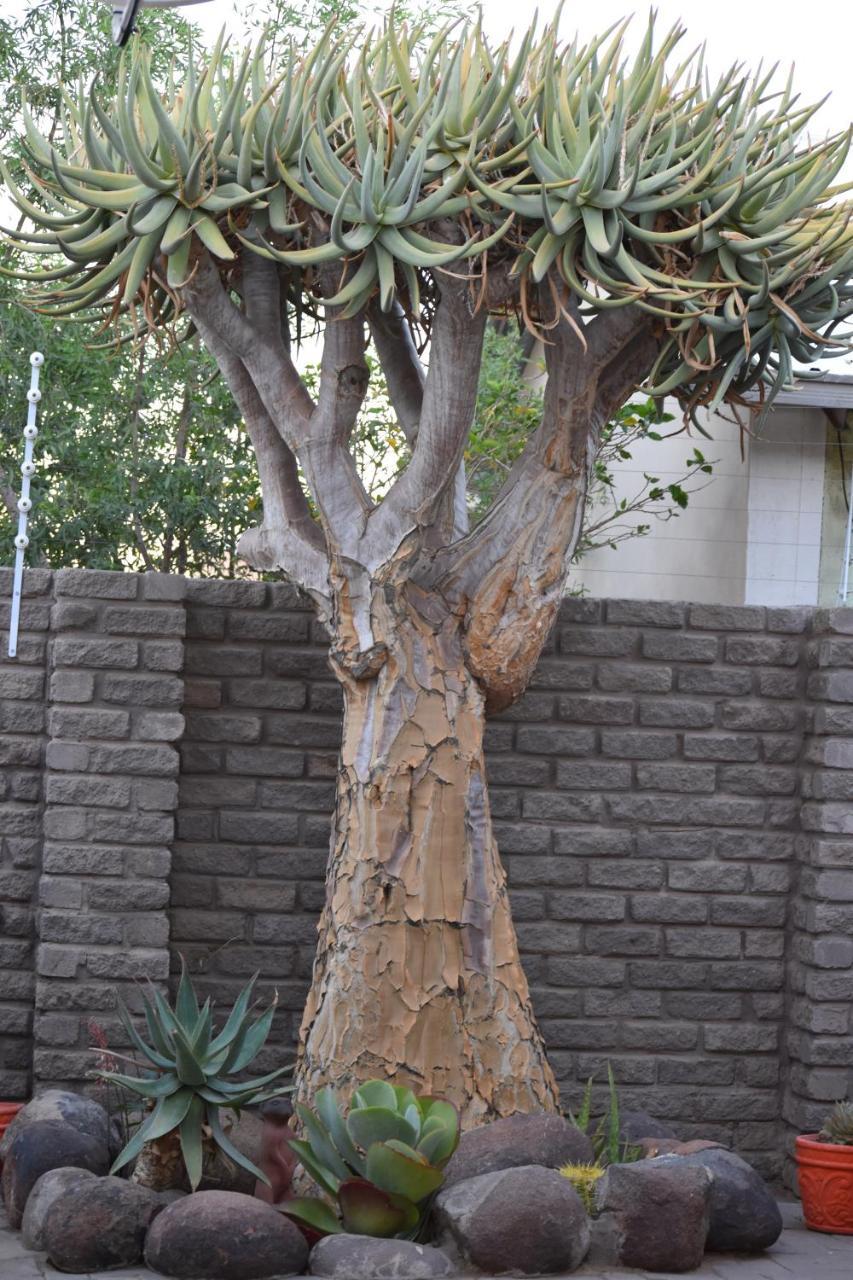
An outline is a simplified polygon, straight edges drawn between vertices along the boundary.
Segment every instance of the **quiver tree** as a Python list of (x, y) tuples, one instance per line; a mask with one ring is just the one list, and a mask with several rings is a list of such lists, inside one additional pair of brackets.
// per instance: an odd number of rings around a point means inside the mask
[[(484, 715), (517, 699), (531, 675), (563, 595), (600, 426), (638, 389), (677, 396), (688, 418), (701, 406), (742, 405), (749, 390), (767, 403), (792, 377), (794, 365), (840, 346), (836, 327), (853, 310), (851, 212), (831, 187), (848, 151), (847, 135), (812, 145), (804, 133), (813, 114), (790, 91), (732, 69), (712, 86), (698, 54), (679, 61), (677, 29), (656, 46), (651, 28), (633, 61), (622, 50), (623, 28), (585, 47), (529, 32), (516, 48), (492, 48), (478, 26), (452, 28), (430, 42), (390, 22), (378, 38), (330, 29), (316, 47), (268, 67), (263, 48), (231, 61), (221, 47), (179, 87), (154, 88), (145, 51), (137, 47), (123, 67), (113, 102), (69, 88), (62, 149), (50, 145), (23, 112), (35, 194), (12, 193), (30, 222), (19, 238), (28, 253), (48, 254), (48, 270), (36, 276), (34, 304), (53, 315), (98, 311), (131, 334), (199, 332), (235, 396), (256, 452), (264, 499), (263, 524), (244, 533), (240, 551), (256, 569), (281, 572), (311, 596), (331, 635), (331, 664), (344, 689), (345, 717), (325, 907), (301, 1044), (301, 1090), (386, 1075), (457, 1101), (467, 1125), (485, 1117), (557, 1106), (556, 1090), (530, 1004), (492, 831), (483, 757)], [(484, 520), (468, 528), (463, 460), (488, 315), (514, 316), (543, 338), (548, 382), (541, 420)], [(408, 463), (376, 505), (369, 500), (348, 446), (367, 387), (366, 342), (373, 342), (409, 450)], [(324, 335), (319, 388), (311, 398), (293, 360), (295, 338), (315, 323)]]

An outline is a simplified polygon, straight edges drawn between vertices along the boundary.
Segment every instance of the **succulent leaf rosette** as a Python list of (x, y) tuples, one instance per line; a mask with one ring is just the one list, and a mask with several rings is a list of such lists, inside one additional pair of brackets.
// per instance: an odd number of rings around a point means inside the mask
[(276, 1006), (276, 999), (260, 1015), (250, 1003), (257, 974), (243, 987), (218, 1035), (213, 1033), (213, 1006), (209, 997), (201, 1008), (184, 965), (174, 1007), (152, 986), (150, 999), (141, 995), (148, 1038), (140, 1036), (124, 1003), (118, 1000), (119, 1016), (132, 1045), (149, 1069), (145, 1076), (135, 1076), (112, 1071), (98, 1071), (99, 1077), (122, 1087), (146, 1101), (151, 1109), (115, 1161), (110, 1172), (115, 1173), (140, 1155), (147, 1144), (155, 1144), (178, 1133), (179, 1150), (191, 1188), (195, 1190), (201, 1181), (206, 1147), (216, 1147), (229, 1159), (267, 1183), (267, 1178), (231, 1141), (221, 1122), (220, 1109), (237, 1111), (291, 1091), (291, 1087), (274, 1084), (293, 1069), (288, 1065), (255, 1079), (238, 1078), (258, 1055), (269, 1034)]
[(459, 1120), (455, 1107), (440, 1099), (416, 1096), (410, 1089), (373, 1079), (362, 1084), (353, 1095), (348, 1114), (344, 1118), (333, 1088), (318, 1089), (314, 1111), (297, 1103), (296, 1110), (305, 1137), (289, 1142), (315, 1183), (337, 1204), (337, 1213), (328, 1201), (317, 1197), (296, 1197), (277, 1206), (289, 1216), (320, 1234), (347, 1232), (383, 1237), (417, 1237), (433, 1196), (443, 1183), (443, 1169), (459, 1143)]
[[(540, 324), (534, 286), (547, 278), (563, 314), (571, 301), (584, 312), (634, 305), (656, 317), (664, 339), (647, 387), (653, 395), (676, 394), (686, 409), (740, 400), (752, 390), (768, 401), (793, 378), (794, 365), (846, 349), (839, 327), (853, 311), (851, 205), (835, 182), (849, 151), (850, 132), (814, 144), (807, 133), (816, 108), (801, 106), (789, 84), (777, 88), (772, 72), (749, 78), (737, 66), (711, 82), (700, 53), (679, 57), (680, 27), (657, 39), (653, 20), (636, 54), (626, 54), (623, 23), (587, 44), (561, 42), (554, 24), (541, 33), (532, 28), (517, 45), (492, 46), (478, 22), (448, 26), (431, 39), (390, 16), (379, 35), (331, 26), (312, 49), (268, 56), (263, 39), (254, 50), (232, 57), (221, 38), (200, 67), (191, 58), (184, 83), (153, 84), (147, 50), (136, 42), (123, 63), (114, 100), (102, 100), (97, 89), (65, 94), (61, 143), (47, 140), (24, 104), (25, 142), (33, 191), (27, 194), (2, 172), (28, 227), (9, 234), (23, 252), (19, 273), (34, 282), (33, 304), (54, 316), (83, 311), (131, 321), (131, 332), (173, 324), (201, 247), (213, 255), (225, 280), (252, 253), (280, 264), (293, 306), (310, 309), (317, 297), (317, 272), (334, 272), (335, 291), (323, 290), (326, 303), (354, 315), (374, 298), (385, 311), (398, 304), (428, 328), (433, 287), (443, 272), (468, 275), (476, 288), (497, 266), (521, 280), (521, 307), (529, 324)], [(47, 256), (47, 269), (37, 272), (31, 255)]]

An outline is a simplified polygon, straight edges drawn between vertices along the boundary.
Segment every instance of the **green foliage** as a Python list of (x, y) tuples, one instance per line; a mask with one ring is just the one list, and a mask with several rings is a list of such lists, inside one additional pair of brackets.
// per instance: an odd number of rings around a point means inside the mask
[(578, 1193), (588, 1214), (592, 1216), (595, 1210), (595, 1196), (597, 1183), (605, 1172), (604, 1166), (596, 1164), (567, 1164), (559, 1169), (560, 1174), (568, 1180)]
[(622, 1140), (620, 1136), (621, 1121), (618, 1094), (611, 1066), (608, 1063), (608, 1101), (606, 1109), (593, 1128), (591, 1122), (592, 1093), (594, 1077), (589, 1078), (585, 1087), (580, 1109), (576, 1115), (570, 1112), (568, 1118), (575, 1127), (590, 1137), (593, 1147), (595, 1165), (603, 1167), (617, 1163), (630, 1163), (642, 1158), (643, 1154), (641, 1149)]
[(818, 1135), (819, 1140), (835, 1144), (853, 1146), (853, 1102), (839, 1101), (828, 1116)]
[(431, 41), (391, 16), (383, 33), (367, 43), (360, 27), (329, 30), (304, 54), (290, 48), (270, 65), (264, 43), (234, 59), (220, 43), (200, 67), (190, 58), (184, 79), (159, 86), (151, 56), (140, 42), (95, 99), (68, 83), (61, 134), (45, 136), (25, 110), (25, 146), (33, 171), (34, 201), (10, 180), (10, 192), (38, 229), (12, 233), (23, 252), (49, 259), (44, 273), (23, 262), (37, 305), (55, 316), (91, 310), (157, 329), (178, 319), (180, 290), (203, 247), (224, 266), (252, 252), (287, 266), (296, 307), (313, 308), (314, 267), (333, 262), (343, 278), (332, 304), (354, 314), (374, 295), (385, 309), (398, 299), (428, 327), (435, 271), (510, 267), (522, 277), (522, 307), (546, 326), (564, 301), (537, 302), (532, 288), (553, 271), (584, 312), (630, 304), (655, 316), (667, 332), (649, 382), (657, 395), (673, 392), (690, 412), (763, 386), (770, 398), (792, 378), (792, 366), (839, 345), (828, 333), (853, 312), (853, 228), (832, 184), (848, 152), (847, 134), (811, 146), (805, 131), (815, 109), (801, 107), (789, 84), (777, 90), (770, 74), (750, 79), (737, 67), (710, 83), (700, 53), (676, 63), (680, 28), (657, 42), (652, 22), (633, 62), (625, 57), (623, 26), (586, 45), (560, 43), (555, 27), (526, 33), (517, 49), (490, 46), (478, 22), (438, 33)]
[(416, 1096), (411, 1090), (375, 1079), (360, 1086), (353, 1095), (347, 1118), (343, 1117), (334, 1090), (325, 1087), (317, 1092), (314, 1111), (299, 1105), (295, 1106), (305, 1137), (289, 1143), (317, 1185), (337, 1203), (339, 1217), (324, 1200), (309, 1197), (295, 1198), (280, 1206), (287, 1215), (324, 1234), (343, 1231), (371, 1236), (413, 1238), (421, 1231), (431, 1200), (443, 1182), (443, 1169), (459, 1142), (459, 1122), (455, 1108), (443, 1100)]
[(277, 1000), (257, 1016), (257, 1005), (250, 1006), (256, 974), (240, 993), (225, 1024), (216, 1035), (213, 1029), (213, 1006), (209, 997), (201, 1008), (184, 963), (174, 1008), (152, 986), (150, 999), (142, 995), (148, 1041), (139, 1034), (123, 1002), (118, 1001), (119, 1016), (133, 1046), (145, 1061), (147, 1073), (143, 1078), (111, 1071), (98, 1071), (99, 1077), (140, 1096), (154, 1107), (111, 1166), (113, 1174), (138, 1156), (145, 1145), (178, 1130), (182, 1155), (192, 1190), (196, 1189), (202, 1178), (205, 1132), (209, 1132), (215, 1145), (229, 1158), (266, 1183), (266, 1176), (233, 1145), (221, 1127), (220, 1108), (239, 1110), (291, 1091), (292, 1086), (271, 1086), (292, 1069), (289, 1065), (255, 1079), (237, 1079), (259, 1054), (269, 1034)]

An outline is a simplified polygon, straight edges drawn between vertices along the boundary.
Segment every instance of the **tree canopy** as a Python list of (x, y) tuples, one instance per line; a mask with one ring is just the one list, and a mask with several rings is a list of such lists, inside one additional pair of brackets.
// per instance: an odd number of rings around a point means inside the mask
[[(517, 281), (512, 300), (544, 332), (573, 298), (585, 312), (634, 305), (659, 321), (665, 337), (648, 381), (653, 394), (675, 393), (687, 408), (737, 398), (757, 384), (772, 393), (791, 379), (793, 363), (836, 348), (835, 328), (853, 308), (849, 275), (853, 251), (850, 210), (831, 186), (849, 150), (850, 133), (813, 145), (806, 132), (816, 108), (800, 105), (790, 82), (777, 88), (772, 72), (752, 79), (736, 65), (709, 87), (701, 52), (677, 60), (682, 31), (674, 28), (655, 46), (654, 24), (632, 59), (623, 48), (624, 25), (585, 45), (560, 43), (555, 27), (527, 32), (517, 48), (492, 47), (478, 24), (449, 26), (430, 39), (390, 18), (382, 34), (367, 41), (359, 28), (330, 29), (308, 50), (280, 49), (269, 67), (265, 39), (241, 57), (229, 57), (221, 39), (208, 60), (159, 93), (153, 85), (150, 55), (140, 43), (120, 65), (114, 94), (66, 87), (60, 146), (41, 136), (25, 106), (26, 141), (37, 195), (34, 202), (5, 175), (17, 202), (38, 229), (18, 234), (30, 253), (62, 252), (68, 263), (42, 274), (34, 302), (53, 316), (96, 308), (140, 331), (179, 320), (181, 286), (198, 274), (198, 250), (205, 247), (224, 277), (250, 255), (286, 267), (286, 296), (297, 317), (311, 317), (319, 293), (347, 317), (375, 298), (386, 315), (401, 303), (411, 322), (429, 331), (438, 272), (454, 270), (477, 280), (486, 307), (506, 304), (502, 276)], [(535, 296), (540, 282), (549, 281), (550, 307)], [(320, 290), (321, 274), (336, 286)]]

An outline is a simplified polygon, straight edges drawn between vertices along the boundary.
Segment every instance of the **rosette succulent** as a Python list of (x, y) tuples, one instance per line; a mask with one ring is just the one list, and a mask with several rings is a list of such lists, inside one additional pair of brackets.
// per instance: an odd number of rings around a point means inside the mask
[(835, 1106), (826, 1119), (818, 1135), (819, 1140), (835, 1144), (853, 1146), (853, 1102), (840, 1101)]
[(318, 1186), (337, 1203), (337, 1214), (325, 1199), (306, 1197), (292, 1199), (278, 1206), (289, 1216), (322, 1234), (345, 1232), (378, 1236), (417, 1237), (431, 1200), (443, 1182), (443, 1169), (458, 1145), (459, 1126), (456, 1108), (443, 1100), (416, 1096), (411, 1090), (373, 1079), (355, 1091), (345, 1119), (331, 1087), (317, 1091), (314, 1111), (297, 1103), (296, 1109), (305, 1137), (289, 1142)]
[(141, 1037), (124, 1003), (118, 1000), (119, 1016), (132, 1045), (143, 1060), (145, 1075), (137, 1076), (111, 1071), (98, 1072), (99, 1077), (118, 1085), (147, 1102), (149, 1111), (113, 1164), (113, 1174), (136, 1158), (135, 1181), (162, 1186), (175, 1185), (183, 1165), (192, 1190), (201, 1182), (205, 1158), (219, 1152), (265, 1182), (267, 1177), (232, 1143), (219, 1115), (221, 1110), (239, 1111), (290, 1091), (292, 1086), (275, 1086), (275, 1082), (292, 1070), (288, 1065), (255, 1079), (239, 1078), (261, 1050), (269, 1034), (277, 1000), (257, 1016), (257, 1006), (249, 1006), (257, 974), (244, 986), (220, 1032), (213, 1033), (213, 1005), (209, 997), (201, 1008), (184, 965), (173, 1008), (152, 985), (150, 999), (141, 994), (148, 1039)]

